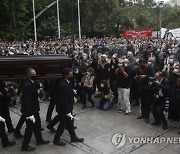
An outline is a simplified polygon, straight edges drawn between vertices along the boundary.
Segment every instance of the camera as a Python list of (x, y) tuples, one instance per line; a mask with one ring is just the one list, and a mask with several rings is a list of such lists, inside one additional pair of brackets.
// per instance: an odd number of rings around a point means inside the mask
[(155, 81), (157, 79), (154, 77), (149, 77), (149, 79), (148, 77), (149, 81)]

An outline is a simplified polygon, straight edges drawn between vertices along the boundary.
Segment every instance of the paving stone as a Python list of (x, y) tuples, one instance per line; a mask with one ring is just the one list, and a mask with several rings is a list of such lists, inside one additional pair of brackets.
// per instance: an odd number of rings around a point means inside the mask
[[(43, 138), (50, 141), (49, 145), (36, 146), (36, 142), (33, 134), (30, 144), (36, 148), (36, 150), (30, 154), (34, 154), (83, 154), (140, 154), (178, 154), (180, 150), (179, 144), (168, 144), (164, 143), (160, 144), (138, 144), (126, 142), (124, 146), (118, 149), (115, 145), (112, 144), (112, 137), (115, 133), (119, 133), (123, 132), (126, 133), (126, 137), (143, 137), (147, 136), (156, 137), (161, 136), (165, 137), (169, 137), (173, 136), (175, 137), (180, 136), (177, 134), (178, 130), (178, 124), (174, 122), (169, 121), (169, 128), (165, 131), (159, 126), (155, 127), (145, 123), (144, 120), (138, 120), (137, 117), (139, 113), (139, 107), (133, 107), (131, 114), (127, 116), (123, 113), (119, 113), (117, 105), (114, 105), (112, 109), (108, 111), (104, 111), (94, 108), (90, 108), (90, 103), (88, 103), (88, 108), (81, 110), (81, 103), (76, 103), (74, 107), (74, 112), (76, 113), (75, 120), (75, 124), (78, 128), (77, 127), (76, 132), (77, 136), (85, 138), (85, 141), (82, 143), (70, 143), (70, 137), (67, 130), (65, 130), (61, 138), (61, 139), (68, 144), (64, 147), (60, 147), (53, 144), (52, 142), (55, 134), (51, 134), (47, 128), (46, 128), (47, 122), (45, 121), (47, 109), (49, 104), (50, 103), (46, 101), (40, 104), (41, 108), (40, 114), (42, 123), (42, 127), (46, 129), (42, 132)], [(17, 145), (3, 149), (0, 142), (0, 154), (21, 154), (26, 152), (21, 152), (22, 139), (15, 139), (12, 134), (7, 133), (10, 140), (16, 140), (16, 144)], [(10, 110), (12, 121), (15, 127), (21, 115), (20, 110), (20, 104), (15, 107), (11, 107)], [(24, 133), (25, 123), (22, 128), (22, 134)], [(57, 114), (54, 111), (52, 118)], [(153, 121), (152, 114), (149, 120)], [(58, 124), (54, 127), (57, 128)]]

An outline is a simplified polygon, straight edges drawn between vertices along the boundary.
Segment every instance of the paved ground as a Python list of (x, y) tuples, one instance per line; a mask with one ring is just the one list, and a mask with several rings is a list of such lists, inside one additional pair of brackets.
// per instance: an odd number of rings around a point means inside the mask
[[(44, 138), (49, 140), (52, 142), (50, 144), (43, 146), (36, 146), (34, 136), (31, 141), (32, 146), (36, 147), (35, 152), (30, 153), (37, 154), (125, 154), (129, 153), (134, 154), (180, 154), (180, 144), (170, 144), (164, 143), (160, 144), (148, 143), (147, 144), (143, 143), (139, 144), (135, 143), (129, 143), (129, 139), (123, 147), (117, 148), (118, 145), (116, 146), (112, 144), (112, 137), (114, 134), (124, 132), (127, 137), (142, 137), (146, 136), (155, 137), (180, 137), (177, 133), (178, 131), (178, 122), (170, 122), (170, 127), (166, 130), (164, 132), (160, 126), (151, 126), (150, 124), (146, 124), (143, 120), (137, 120), (138, 111), (138, 107), (133, 107), (132, 114), (128, 115), (124, 115), (124, 113), (118, 113), (116, 104), (110, 111), (102, 111), (95, 108), (88, 108), (84, 110), (81, 110), (81, 104), (76, 104), (74, 108), (75, 113), (77, 114), (75, 123), (78, 128), (76, 131), (79, 137), (84, 137), (85, 139), (84, 143), (71, 143), (69, 135), (66, 130), (61, 138), (68, 144), (64, 147), (59, 147), (52, 144), (54, 134), (51, 134), (46, 128), (45, 116), (47, 110), (48, 102), (43, 102), (45, 103), (41, 103), (41, 110), (42, 126), (46, 129), (42, 132)], [(16, 146), (4, 148), (0, 145), (0, 154), (20, 154), (26, 152), (21, 152), (20, 148), (21, 148), (22, 139), (17, 140), (13, 138), (12, 134), (7, 134), (11, 140), (16, 140)], [(14, 126), (16, 125), (20, 117), (19, 106), (17, 106), (10, 109), (13, 122)], [(24, 133), (25, 126), (23, 126), (22, 133)], [(152, 123), (152, 117), (151, 120)]]

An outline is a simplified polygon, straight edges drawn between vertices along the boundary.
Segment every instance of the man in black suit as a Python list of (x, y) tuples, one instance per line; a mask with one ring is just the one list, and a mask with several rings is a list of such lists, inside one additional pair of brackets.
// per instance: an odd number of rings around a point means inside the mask
[(26, 72), (27, 74), (28, 79), (24, 82), (22, 89), (22, 103), (21, 110), (22, 114), (26, 116), (26, 128), (21, 150), (24, 151), (33, 151), (36, 149), (28, 145), (32, 136), (33, 131), (34, 132), (36, 140), (36, 144), (38, 145), (47, 144), (50, 142), (48, 141), (47, 141), (42, 138), (41, 129), (41, 122), (39, 114), (40, 106), (39, 108), (38, 95), (36, 80), (36, 71), (32, 68), (28, 68)]
[(0, 81), (0, 91), (2, 94), (1, 99), (2, 103), (1, 108), (2, 108), (1, 112), (2, 116), (5, 120), (7, 122), (5, 122), (8, 129), (9, 134), (10, 133), (14, 132), (14, 128), (12, 124), (12, 121), (10, 115), (9, 108), (8, 103), (9, 105), (9, 99), (7, 93), (8, 95), (8, 89), (6, 87), (5, 83), (2, 81)]
[(14, 141), (9, 141), (7, 136), (5, 132), (5, 120), (2, 116), (2, 109), (3, 111), (2, 105), (2, 101), (3, 93), (0, 92), (0, 136), (2, 143), (2, 145), (4, 148), (10, 146), (14, 145), (16, 142)]
[(67, 144), (60, 140), (60, 137), (63, 133), (65, 127), (67, 127), (69, 133), (71, 138), (71, 142), (82, 142), (85, 140), (82, 138), (78, 138), (74, 130), (73, 120), (74, 118), (72, 114), (73, 107), (74, 101), (74, 92), (71, 82), (70, 84), (70, 80), (73, 76), (73, 73), (71, 69), (69, 68), (65, 68), (63, 71), (63, 79), (61, 79), (58, 83), (56, 91), (56, 99), (55, 97), (56, 104), (56, 108), (59, 118), (59, 120), (60, 122), (55, 135), (53, 143), (56, 145), (63, 146), (64, 146)]

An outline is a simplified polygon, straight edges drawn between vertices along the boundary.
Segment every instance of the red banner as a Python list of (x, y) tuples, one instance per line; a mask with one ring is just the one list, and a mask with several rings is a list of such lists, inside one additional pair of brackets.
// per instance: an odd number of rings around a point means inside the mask
[(151, 37), (152, 35), (152, 30), (154, 29), (150, 28), (145, 28), (147, 29), (143, 29), (131, 30), (124, 30), (123, 32), (123, 36), (126, 38), (132, 38), (141, 37), (139, 38), (144, 37)]

